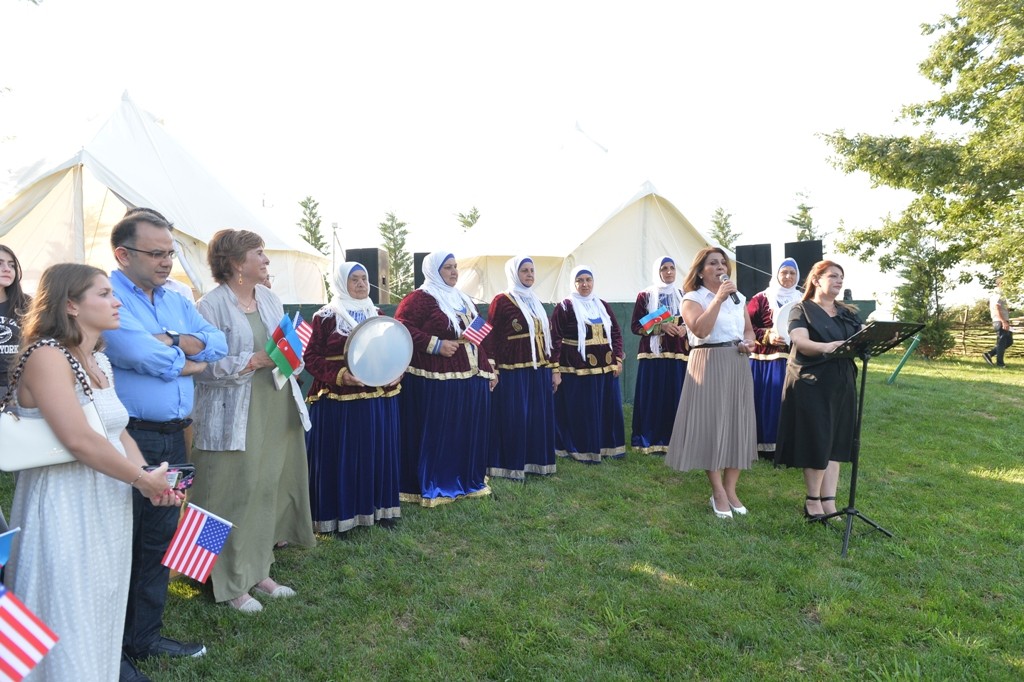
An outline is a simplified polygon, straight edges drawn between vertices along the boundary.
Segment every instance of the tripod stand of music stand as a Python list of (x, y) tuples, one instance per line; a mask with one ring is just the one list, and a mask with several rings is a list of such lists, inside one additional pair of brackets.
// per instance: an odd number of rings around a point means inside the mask
[(892, 533), (865, 515), (856, 508), (856, 493), (859, 465), (859, 457), (866, 385), (866, 373), (869, 360), (890, 350), (922, 329), (924, 325), (919, 323), (885, 322), (876, 321), (869, 324), (848, 339), (829, 356), (838, 359), (846, 358), (861, 360), (860, 388), (851, 456), (851, 479), (848, 505), (843, 509), (823, 516), (822, 521), (837, 517), (845, 517), (845, 531), (843, 537), (841, 556), (846, 559), (854, 518), (859, 519), (888, 537), (893, 537)]

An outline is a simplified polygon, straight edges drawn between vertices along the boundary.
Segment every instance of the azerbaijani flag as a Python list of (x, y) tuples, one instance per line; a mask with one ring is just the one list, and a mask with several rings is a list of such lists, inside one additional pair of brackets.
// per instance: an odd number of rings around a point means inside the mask
[(28, 675), (31, 671), (58, 641), (58, 636), (5, 587), (0, 586), (0, 679), (18, 681)]
[(7, 564), (9, 559), (14, 537), (20, 530), (19, 526), (0, 535), (0, 569)]
[(672, 316), (669, 311), (665, 306), (661, 306), (656, 310), (641, 318), (639, 321), (646, 333), (650, 333), (655, 326), (672, 318)]
[(292, 375), (299, 367), (301, 363), (303, 344), (287, 315), (285, 315), (265, 345), (265, 350), (284, 378)]

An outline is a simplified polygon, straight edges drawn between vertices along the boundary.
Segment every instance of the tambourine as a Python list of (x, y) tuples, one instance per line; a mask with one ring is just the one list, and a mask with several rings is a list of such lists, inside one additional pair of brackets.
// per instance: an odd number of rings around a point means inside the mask
[(775, 312), (774, 319), (774, 324), (773, 328), (775, 332), (786, 345), (790, 345), (791, 341), (789, 334), (789, 318), (791, 309), (801, 301), (797, 300), (783, 305), (779, 310)]
[(367, 386), (378, 387), (393, 383), (400, 378), (408, 366), (413, 354), (413, 341), (409, 332), (402, 323), (391, 317), (379, 316), (369, 318), (358, 324), (350, 333), (346, 342), (345, 351), (350, 374)]

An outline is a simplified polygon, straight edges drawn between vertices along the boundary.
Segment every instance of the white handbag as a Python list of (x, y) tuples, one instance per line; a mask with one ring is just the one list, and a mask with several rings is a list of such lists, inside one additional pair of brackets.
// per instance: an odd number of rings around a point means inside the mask
[(82, 407), (90, 427), (99, 434), (106, 435), (105, 428), (93, 401), (92, 389), (80, 364), (68, 350), (52, 339), (38, 341), (28, 348), (22, 356), (12, 376), (10, 387), (0, 406), (0, 435), (0, 470), (11, 472), (75, 461), (75, 457), (58, 439), (44, 418), (19, 417), (8, 410), (28, 356), (36, 349), (44, 345), (50, 345), (63, 351), (90, 401)]

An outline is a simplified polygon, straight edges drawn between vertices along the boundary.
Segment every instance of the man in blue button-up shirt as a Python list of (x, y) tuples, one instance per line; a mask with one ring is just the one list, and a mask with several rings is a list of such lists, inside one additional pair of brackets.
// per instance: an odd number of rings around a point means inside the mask
[[(163, 286), (170, 275), (175, 255), (171, 224), (153, 211), (132, 211), (113, 229), (111, 241), (119, 268), (110, 275), (113, 288), (121, 304), (119, 329), (104, 332), (106, 352), (114, 368), (116, 393), (130, 414), (129, 430), (149, 464), (181, 464), (187, 459), (184, 435), (193, 406), (193, 375), (203, 370), (207, 363), (223, 358), (227, 351), (225, 335), (200, 317), (192, 301)], [(177, 525), (178, 509), (147, 505), (136, 490), (131, 582), (126, 616), (121, 681), (146, 679), (131, 662), (156, 655), (202, 656), (206, 648), (200, 643), (179, 642), (160, 635), (170, 571), (160, 563)]]

